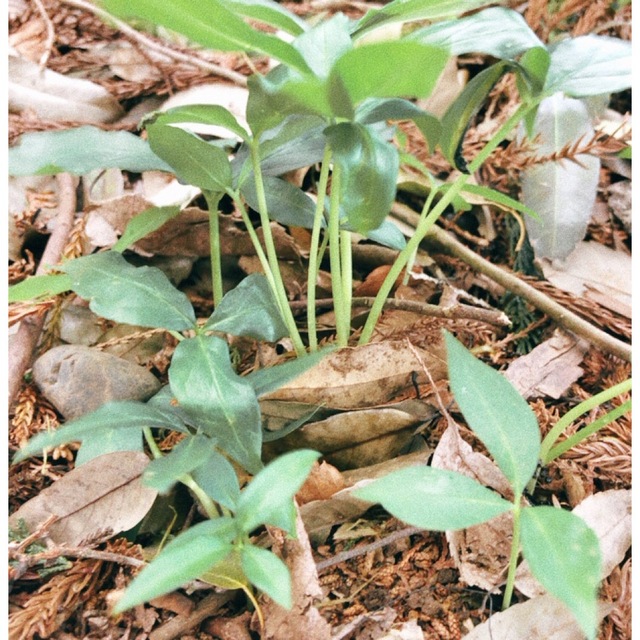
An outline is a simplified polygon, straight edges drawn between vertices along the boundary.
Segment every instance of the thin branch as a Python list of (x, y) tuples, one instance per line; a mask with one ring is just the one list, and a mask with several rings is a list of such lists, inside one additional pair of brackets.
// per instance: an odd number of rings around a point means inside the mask
[(181, 52), (160, 43), (135, 30), (127, 24), (100, 8), (84, 0), (61, 0), (66, 4), (90, 12), (115, 26), (125, 36), (147, 49), (181, 62), (195, 66), (232, 81), (241, 86), (247, 86), (247, 78), (239, 73), (203, 59), (198, 56)]
[(118, 564), (138, 568), (146, 566), (147, 562), (143, 560), (122, 554), (81, 547), (71, 547), (57, 546), (41, 553), (33, 554), (18, 553), (12, 554), (12, 558), (19, 561), (28, 567), (34, 566), (43, 562), (56, 559), (60, 557), (64, 557), (84, 559), (94, 559)]
[(41, 0), (32, 0), (34, 3), (43, 21), (44, 21), (47, 35), (45, 42), (45, 50), (39, 61), (39, 65), (42, 70), (45, 67), (51, 54), (55, 40), (55, 32), (53, 24)]
[[(413, 312), (434, 317), (453, 319), (467, 319), (479, 321), (498, 326), (509, 326), (511, 322), (505, 313), (501, 311), (480, 308), (458, 303), (450, 306), (442, 306), (411, 300), (388, 298), (385, 302), (386, 308)], [(352, 302), (354, 307), (371, 307), (375, 301), (375, 297), (353, 297)], [(323, 298), (315, 301), (316, 308), (332, 308), (334, 303), (333, 298)], [(290, 306), (293, 310), (306, 309), (307, 301), (291, 301)]]
[[(75, 180), (70, 174), (62, 173), (57, 176), (59, 192), (59, 210), (56, 219), (56, 225), (48, 241), (39, 265), (36, 271), (36, 275), (41, 275), (47, 272), (49, 267), (59, 262), (73, 226), (76, 208)], [(9, 407), (13, 403), (20, 388), (24, 374), (31, 365), (37, 345), (40, 336), (45, 322), (45, 314), (28, 316), (23, 319), (17, 332), (12, 338), (9, 344)]]
[[(630, 345), (619, 340), (599, 329), (531, 285), (518, 278), (515, 274), (489, 262), (461, 243), (440, 227), (434, 226), (423, 242), (429, 249), (449, 254), (462, 260), (476, 271), (483, 274), (525, 300), (544, 313), (565, 329), (584, 338), (593, 345), (630, 363), (632, 350)], [(394, 206), (394, 214), (408, 224), (415, 224), (419, 215), (407, 207)]]

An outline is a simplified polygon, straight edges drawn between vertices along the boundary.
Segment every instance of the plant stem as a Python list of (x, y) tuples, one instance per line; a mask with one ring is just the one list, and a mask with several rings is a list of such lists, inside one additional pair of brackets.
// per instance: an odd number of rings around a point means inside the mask
[(334, 301), (334, 309), (336, 325), (336, 336), (338, 346), (343, 347), (347, 345), (349, 334), (349, 318), (344, 316), (346, 312), (343, 282), (340, 243), (341, 236), (340, 229), (340, 190), (341, 168), (337, 165), (333, 168), (328, 228), (331, 271), (332, 290)]
[(221, 252), (218, 207), (222, 194), (209, 191), (202, 191), (207, 203), (209, 214), (209, 230), (210, 252), (213, 297), (214, 307), (218, 306), (224, 294), (223, 289), (221, 266)]
[(324, 218), (324, 210), (331, 158), (331, 148), (327, 145), (325, 147), (317, 189), (317, 199), (311, 238), (308, 269), (307, 294), (307, 321), (309, 348), (312, 353), (318, 349), (317, 331), (316, 310), (315, 302), (316, 298), (316, 286), (321, 257), (319, 251), (320, 235)]
[(396, 260), (386, 277), (376, 297), (375, 302), (364, 326), (360, 339), (358, 344), (366, 344), (370, 340), (377, 322), (384, 306), (384, 301), (389, 294), (395, 282), (410, 258), (418, 248), (424, 238), (439, 217), (460, 192), (473, 173), (477, 170), (512, 129), (536, 103), (521, 105), (507, 120), (468, 166), (469, 174), (461, 174), (444, 193), (439, 201), (427, 215), (423, 213), (414, 233), (398, 256)]
[(271, 231), (263, 179), (260, 164), (259, 147), (257, 141), (253, 140), (250, 145), (252, 164), (254, 174), (259, 211), (267, 257), (272, 276), (271, 284), (275, 298), (286, 326), (289, 332), (295, 350), (298, 356), (304, 355), (306, 350), (288, 303), (288, 298), (279, 267), (277, 254)]
[(520, 550), (521, 513), (521, 502), (522, 494), (519, 493), (514, 496), (513, 513), (513, 532), (511, 550), (506, 585), (503, 600), (502, 610), (506, 610), (510, 605), (514, 589), (515, 577)]
[(353, 265), (352, 254), (351, 233), (346, 230), (340, 230), (340, 249), (341, 265), (342, 285), (344, 300), (345, 317), (344, 318), (347, 341), (350, 334), (351, 328), (352, 293), (353, 291)]
[[(549, 457), (553, 446), (559, 437), (565, 430), (570, 425), (580, 416), (618, 396), (629, 391), (632, 386), (632, 379), (630, 378), (585, 400), (576, 406), (559, 419), (551, 430), (546, 435), (541, 445), (540, 458), (542, 465), (546, 464), (557, 456)], [(584, 429), (578, 433), (584, 433)], [(583, 437), (588, 437), (589, 433)]]

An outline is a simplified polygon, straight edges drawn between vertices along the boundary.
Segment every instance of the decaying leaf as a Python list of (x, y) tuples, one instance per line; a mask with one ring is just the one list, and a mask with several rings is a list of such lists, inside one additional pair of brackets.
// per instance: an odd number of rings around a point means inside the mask
[(280, 453), (291, 449), (310, 448), (321, 452), (328, 461), (340, 469), (350, 469), (372, 465), (394, 457), (404, 452), (413, 438), (416, 429), (419, 425), (429, 421), (435, 414), (435, 409), (430, 405), (416, 399), (412, 399), (389, 405), (368, 409), (341, 412), (320, 421), (313, 422), (297, 429), (285, 437), (265, 446), (268, 454)]
[(596, 242), (580, 242), (572, 253), (562, 265), (543, 260), (541, 262), (545, 278), (557, 287), (593, 301), (626, 317), (631, 319), (631, 275), (632, 271), (631, 256), (625, 252), (612, 249)]
[(588, 344), (560, 331), (556, 331), (553, 337), (539, 345), (528, 354), (520, 357), (511, 363), (504, 374), (518, 390), (525, 399), (533, 397), (546, 396), (557, 399), (583, 374), (583, 369), (579, 366), (588, 348)]
[(415, 351), (419, 353), (435, 381), (446, 378), (446, 361), (443, 342), (434, 343), (429, 350), (417, 349), (405, 341), (388, 341), (352, 348), (343, 348), (328, 355), (317, 365), (266, 398), (300, 402), (347, 410), (368, 408), (387, 403), (403, 390), (411, 388), (416, 384), (424, 384), (428, 382), (423, 372), (421, 363), (416, 359)]
[(66, 474), (55, 483), (21, 506), (9, 519), (10, 526), (16, 527), (20, 520), (24, 520), (29, 530), (34, 531), (43, 524), (53, 515), (58, 518), (48, 529), (49, 538), (58, 544), (78, 545), (88, 540), (105, 539), (135, 526), (151, 508), (157, 492), (142, 484), (141, 476), (149, 461), (145, 453), (129, 451), (106, 454), (93, 459)]
[(297, 502), (301, 505), (316, 500), (327, 500), (338, 491), (342, 490), (345, 486), (345, 482), (339, 470), (325, 461), (320, 462), (322, 463), (315, 462), (309, 475), (301, 488), (296, 495)]
[[(519, 638), (530, 640), (583, 640), (584, 634), (579, 626), (570, 610), (561, 602), (552, 596), (544, 595), (532, 599), (526, 602), (514, 605), (505, 611), (492, 615), (490, 619), (474, 628), (470, 633), (465, 636), (465, 640), (512, 640)], [(604, 618), (611, 609), (610, 605), (600, 604), (600, 619)]]
[[(588, 497), (573, 509), (573, 513), (581, 517), (595, 532), (599, 539), (602, 558), (602, 579), (606, 578), (623, 560), (631, 544), (631, 490), (610, 490), (597, 493)], [(529, 597), (533, 597), (545, 593), (544, 589), (532, 575), (525, 560), (517, 569), (515, 586), (520, 592)]]
[(264, 633), (260, 636), (266, 640), (280, 640), (284, 638), (305, 638), (305, 640), (331, 640), (331, 627), (313, 604), (324, 596), (318, 580), (317, 571), (310, 544), (300, 513), (298, 512), (296, 523), (297, 538), (285, 538), (283, 531), (268, 528), (276, 543), (273, 549), (281, 547), (281, 554), (291, 573), (293, 600), (292, 610), (287, 610), (265, 597), (261, 598), (265, 623)]
[(86, 123), (106, 123), (114, 121), (124, 113), (117, 100), (104, 88), (87, 80), (66, 76), (47, 69), (41, 70), (38, 64), (15, 56), (9, 56), (9, 103), (11, 111), (20, 112), (26, 109), (32, 110), (40, 117), (47, 120), (62, 120)]

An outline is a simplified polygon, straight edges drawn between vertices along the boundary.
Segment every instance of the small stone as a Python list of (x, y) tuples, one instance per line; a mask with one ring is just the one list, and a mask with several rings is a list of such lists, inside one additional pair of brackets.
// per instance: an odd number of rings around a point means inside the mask
[(145, 368), (109, 354), (82, 345), (63, 345), (51, 349), (35, 361), (33, 368), (34, 380), (44, 395), (66, 419), (73, 419), (90, 412), (110, 401), (121, 400), (134, 400), (145, 401), (160, 389), (160, 382)]

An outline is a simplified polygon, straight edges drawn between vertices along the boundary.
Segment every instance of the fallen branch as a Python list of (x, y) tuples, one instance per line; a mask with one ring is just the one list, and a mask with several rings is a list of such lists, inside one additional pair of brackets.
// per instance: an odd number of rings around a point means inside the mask
[[(45, 314), (35, 314), (21, 320), (19, 329), (10, 341), (8, 350), (9, 360), (9, 408), (13, 403), (20, 389), (24, 374), (31, 365), (37, 345), (40, 336), (45, 322)], [(59, 262), (73, 226), (76, 209), (75, 179), (69, 174), (63, 173), (57, 175), (59, 191), (59, 204), (55, 227), (48, 241), (35, 275), (41, 275), (47, 272), (49, 268)]]
[[(427, 235), (423, 243), (428, 250), (448, 254), (460, 259), (477, 272), (481, 273), (522, 298), (544, 313), (565, 329), (585, 339), (590, 343), (604, 351), (630, 362), (632, 350), (630, 345), (619, 340), (599, 329), (518, 277), (513, 273), (486, 260), (464, 245), (443, 229), (434, 226)], [(393, 208), (393, 214), (404, 222), (415, 227), (419, 216), (409, 207), (396, 203)]]

